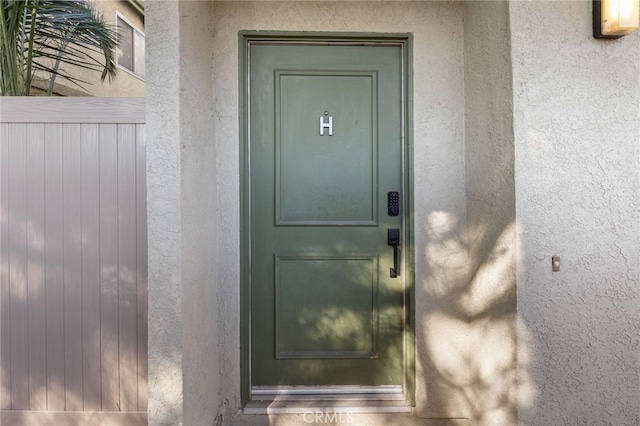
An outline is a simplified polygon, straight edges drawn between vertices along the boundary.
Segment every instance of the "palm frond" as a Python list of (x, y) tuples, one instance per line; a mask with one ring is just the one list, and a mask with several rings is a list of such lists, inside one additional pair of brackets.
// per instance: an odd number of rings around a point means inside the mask
[(33, 77), (38, 73), (48, 73), (52, 86), (57, 76), (78, 85), (87, 83), (68, 73), (70, 68), (80, 68), (101, 72), (101, 81), (114, 78), (117, 72), (115, 49), (118, 39), (115, 28), (105, 23), (104, 19), (95, 11), (87, 0), (5, 0), (0, 3), (0, 45), (2, 49), (0, 61), (0, 90), (2, 95), (28, 95)]

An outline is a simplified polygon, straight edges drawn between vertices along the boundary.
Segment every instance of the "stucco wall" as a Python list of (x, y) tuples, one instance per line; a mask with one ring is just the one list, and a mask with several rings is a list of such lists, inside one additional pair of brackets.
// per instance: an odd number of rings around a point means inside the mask
[[(150, 393), (150, 421), (156, 424), (207, 417), (222, 404), (222, 416), (232, 417), (240, 410), (239, 261), (239, 153), (238, 30), (286, 30), (374, 32), (410, 32), (414, 34), (414, 105), (414, 133), (417, 265), (417, 306), (423, 315), (430, 295), (459, 279), (440, 268), (433, 256), (437, 247), (428, 247), (428, 234), (450, 229), (463, 235), (466, 222), (464, 180), (462, 10), (460, 3), (307, 3), (245, 2), (213, 3), (213, 14), (206, 14), (212, 2), (149, 3), (147, 21), (155, 30), (148, 33), (149, 59), (147, 66), (155, 90), (149, 93), (149, 179), (150, 313)], [(426, 357), (417, 357), (417, 400), (421, 416), (441, 417), (445, 412), (454, 417), (466, 417), (464, 404), (426, 405), (430, 397), (425, 381), (429, 371)], [(205, 377), (194, 387), (205, 391), (187, 413), (190, 371), (195, 375), (198, 366), (200, 371), (220, 373), (214, 383)], [(448, 267), (464, 271), (466, 256), (463, 245), (449, 249)], [(416, 340), (422, 354), (436, 343), (419, 318)], [(220, 359), (197, 358), (201, 350), (214, 348)], [(206, 75), (211, 68), (212, 97), (208, 103)], [(204, 16), (213, 16), (211, 31)], [(180, 369), (185, 372), (184, 380), (177, 375)], [(163, 68), (163, 62), (170, 62), (170, 69)], [(205, 111), (212, 107), (213, 119)], [(210, 238), (206, 245), (201, 238)]]
[(182, 288), (183, 317), (182, 321), (183, 337), (184, 423), (188, 425), (200, 425), (211, 424), (222, 403), (217, 399), (220, 381), (218, 367), (220, 358), (219, 330), (216, 324), (219, 307), (226, 302), (218, 299), (219, 280), (216, 275), (219, 267), (216, 263), (219, 251), (224, 252), (227, 247), (226, 241), (220, 239), (218, 227), (231, 218), (217, 216), (220, 195), (229, 184), (230, 176), (218, 175), (216, 144), (215, 136), (217, 128), (213, 107), (213, 87), (211, 83), (212, 63), (212, 2), (187, 2), (180, 7), (181, 32), (180, 37), (180, 79), (181, 95), (180, 120), (181, 126), (180, 137), (182, 180), (181, 184), (182, 250), (183, 261)]
[[(103, 83), (99, 83), (99, 75), (94, 75), (90, 81), (92, 85), (87, 87), (92, 96), (115, 97), (130, 97), (132, 96), (141, 97), (145, 96), (146, 84), (145, 78), (142, 78), (119, 67), (117, 76), (111, 83), (107, 80)], [(95, 4), (98, 11), (103, 14), (105, 21), (110, 25), (116, 26), (117, 21), (116, 17), (118, 13), (131, 23), (138, 30), (145, 34), (145, 28), (144, 15), (137, 11), (130, 2), (123, 0), (97, 0)]]
[(227, 301), (218, 302), (217, 256), (218, 246), (227, 247), (217, 236), (219, 225), (229, 220), (217, 215), (219, 179), (225, 185), (238, 181), (237, 176), (218, 179), (213, 104), (211, 30), (212, 2), (155, 2), (149, 4), (149, 20), (155, 29), (148, 39), (149, 47), (157, 55), (149, 55), (147, 66), (150, 71), (150, 84), (158, 89), (149, 93), (147, 122), (152, 128), (148, 130), (149, 152), (148, 160), (149, 238), (149, 305), (149, 361), (152, 365), (149, 375), (149, 391), (153, 402), (149, 406), (150, 424), (212, 424), (222, 403), (218, 398), (219, 375), (227, 376), (218, 369), (220, 349), (217, 314), (220, 306)]
[[(178, 2), (150, 2), (147, 17), (148, 24), (154, 29), (147, 39), (147, 52), (154, 52), (147, 56), (148, 83), (151, 88), (147, 96), (147, 207), (148, 245), (148, 327), (149, 403), (148, 407), (149, 423), (153, 425), (170, 425), (183, 424), (183, 380), (182, 327), (183, 313), (182, 282), (183, 256), (182, 252), (181, 181), (181, 124), (180, 45), (179, 8)], [(175, 58), (169, 62), (166, 58)]]
[[(437, 351), (437, 337), (424, 325), (439, 318), (429, 318), (425, 313), (433, 293), (459, 284), (457, 272), (465, 269), (466, 255), (463, 246), (445, 247), (430, 245), (428, 233), (452, 232), (458, 235), (463, 234), (466, 221), (465, 207), (463, 95), (462, 8), (460, 3), (376, 2), (281, 3), (277, 2), (216, 2), (214, 8), (214, 76), (214, 113), (216, 120), (217, 167), (219, 176), (225, 176), (225, 190), (219, 198), (220, 238), (228, 243), (224, 252), (220, 252), (218, 260), (221, 290), (226, 300), (220, 307), (222, 357), (221, 396), (227, 405), (228, 416), (240, 409), (239, 368), (239, 266), (238, 175), (239, 142), (238, 123), (238, 31), (243, 30), (384, 32), (411, 32), (414, 36), (414, 127), (416, 240), (417, 258), (416, 266), (417, 344), (419, 351), (417, 362), (417, 405), (421, 415), (431, 417), (466, 417), (466, 405), (450, 402), (450, 398), (435, 399), (436, 394), (430, 396), (426, 378), (439, 381), (425, 354)], [(440, 250), (448, 250), (447, 265), (440, 265)], [(429, 398), (434, 398), (434, 403), (427, 405)], [(447, 333), (455, 333), (457, 329), (449, 329)], [(464, 342), (465, 335), (457, 337)]]
[[(598, 41), (591, 38), (591, 2), (468, 2), (189, 2), (149, 2), (147, 12), (149, 235), (149, 417), (151, 424), (256, 421), (240, 416), (240, 323), (238, 30), (409, 32), (414, 34), (413, 120), (416, 251), (416, 410), (417, 416), (469, 418), (473, 424), (636, 424), (640, 423), (639, 320), (640, 257), (639, 34), (614, 41)], [(562, 256), (561, 272), (551, 273), (551, 255)], [(273, 424), (300, 424), (300, 419), (283, 417)], [(392, 424), (398, 417), (387, 417), (375, 424)], [(517, 384), (513, 373), (517, 354)]]
[[(465, 373), (457, 384), (466, 390), (467, 403), (472, 424), (491, 426), (517, 424), (516, 375), (516, 263), (514, 165), (514, 147), (512, 117), (512, 85), (508, 3), (504, 1), (476, 1), (464, 3), (465, 40), (465, 116), (467, 212), (468, 226), (469, 281), (459, 296), (468, 322), (469, 336), (469, 355), (457, 370)], [(521, 382), (520, 387), (526, 387), (527, 383)]]
[[(81, 88), (61, 78), (56, 79), (55, 93), (64, 96), (86, 96), (109, 97), (145, 97), (146, 83), (145, 79), (131, 73), (118, 66), (117, 75), (113, 80), (105, 79), (103, 83), (100, 79), (102, 73), (75, 67), (66, 67), (62, 63), (61, 68), (66, 68), (68, 73), (72, 76), (86, 82), (81, 84)], [(94, 4), (95, 9), (109, 26), (116, 27), (116, 17), (118, 13), (134, 25), (136, 29), (144, 33), (145, 29), (144, 17), (130, 2), (123, 0), (96, 0)], [(93, 55), (98, 61), (104, 61), (99, 55)]]
[[(528, 350), (519, 358), (520, 370), (529, 373), (535, 393), (520, 397), (520, 420), (522, 425), (561, 424), (595, 424), (638, 425), (640, 421), (640, 354), (639, 349), (640, 307), (640, 142), (639, 100), (640, 50), (638, 32), (615, 41), (594, 40), (591, 36), (591, 2), (514, 2), (510, 4), (513, 64), (516, 201), (519, 241), (517, 306), (523, 327), (519, 335), (519, 343)], [(561, 272), (551, 272), (551, 255), (561, 256)]]

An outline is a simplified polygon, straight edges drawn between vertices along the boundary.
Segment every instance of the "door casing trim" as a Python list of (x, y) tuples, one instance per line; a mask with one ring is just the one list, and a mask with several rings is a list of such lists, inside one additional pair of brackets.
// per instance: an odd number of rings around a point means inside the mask
[(403, 145), (402, 153), (403, 161), (403, 189), (402, 206), (403, 224), (402, 269), (404, 273), (403, 290), (403, 367), (404, 373), (403, 388), (406, 401), (415, 407), (415, 336), (414, 329), (415, 307), (415, 255), (414, 232), (413, 124), (413, 80), (412, 59), (413, 39), (411, 34), (394, 33), (270, 32), (240, 31), (239, 36), (239, 87), (240, 179), (240, 262), (240, 303), (241, 315), (240, 328), (241, 378), (241, 401), (243, 405), (251, 400), (251, 364), (250, 359), (251, 287), (251, 239), (250, 214), (251, 210), (249, 140), (249, 82), (250, 64), (249, 59), (250, 45), (256, 43), (290, 44), (361, 45), (399, 45), (402, 50), (402, 77), (403, 115), (402, 119)]

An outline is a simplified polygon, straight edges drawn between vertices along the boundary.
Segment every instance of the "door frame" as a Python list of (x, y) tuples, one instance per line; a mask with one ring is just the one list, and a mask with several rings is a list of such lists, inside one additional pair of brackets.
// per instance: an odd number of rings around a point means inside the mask
[(240, 192), (240, 305), (241, 401), (243, 405), (250, 401), (251, 377), (251, 337), (250, 332), (251, 310), (251, 260), (250, 256), (251, 242), (251, 215), (250, 191), (251, 181), (249, 159), (249, 105), (250, 45), (255, 42), (333, 44), (397, 44), (402, 50), (402, 92), (404, 109), (402, 120), (403, 139), (402, 156), (402, 201), (403, 243), (401, 249), (401, 268), (403, 280), (403, 386), (405, 397), (410, 404), (415, 407), (415, 337), (414, 328), (415, 306), (415, 267), (413, 176), (413, 112), (412, 108), (413, 92), (412, 52), (413, 42), (411, 34), (397, 33), (265, 32), (261, 31), (240, 31), (239, 36), (239, 77)]

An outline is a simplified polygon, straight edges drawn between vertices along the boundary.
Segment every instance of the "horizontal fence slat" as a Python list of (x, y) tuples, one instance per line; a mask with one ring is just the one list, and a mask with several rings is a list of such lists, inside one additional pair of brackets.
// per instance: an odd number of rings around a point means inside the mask
[[(0, 122), (7, 123), (90, 123), (141, 124), (145, 123), (145, 98), (106, 98), (84, 97), (0, 97)], [(105, 109), (109, 111), (108, 115), (104, 113)]]
[(75, 411), (69, 412), (23, 411), (2, 411), (0, 414), (0, 424), (7, 425), (29, 425), (48, 426), (71, 425), (89, 425), (93, 426), (102, 425), (135, 426), (147, 426), (147, 412), (79, 412)]

